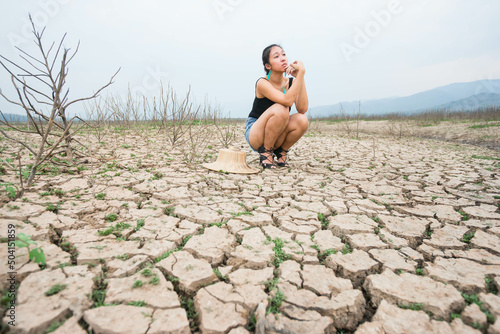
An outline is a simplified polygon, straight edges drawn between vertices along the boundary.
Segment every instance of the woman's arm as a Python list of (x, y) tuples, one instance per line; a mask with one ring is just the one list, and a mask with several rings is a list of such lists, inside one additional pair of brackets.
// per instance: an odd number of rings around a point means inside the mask
[(305, 80), (302, 81), (302, 86), (299, 91), (299, 93), (295, 101), (296, 108), (298, 113), (304, 114), (308, 109), (308, 98), (306, 89)]
[(257, 89), (260, 94), (277, 103), (279, 103), (287, 107), (291, 107), (296, 100), (299, 95), (300, 88), (302, 87), (304, 79), (304, 71), (299, 71), (297, 75), (291, 88), (284, 94), (273, 87), (271, 83), (266, 80), (259, 80), (257, 84)]

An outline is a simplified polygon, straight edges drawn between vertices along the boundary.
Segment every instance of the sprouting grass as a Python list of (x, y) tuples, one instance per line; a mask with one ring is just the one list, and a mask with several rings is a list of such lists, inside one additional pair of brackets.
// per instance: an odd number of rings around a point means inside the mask
[(101, 200), (102, 200), (106, 197), (106, 193), (99, 193), (96, 195), (96, 199)]
[(276, 314), (280, 313), (279, 309), (285, 299), (285, 296), (281, 290), (277, 289), (277, 290), (274, 297), (270, 298), (268, 298), (269, 304), (269, 305), (266, 311), (267, 315), (269, 313)]
[(152, 276), (154, 274), (152, 273), (150, 268), (147, 268), (143, 270), (142, 269), (141, 273), (143, 276), (148, 277)]
[(119, 255), (115, 256), (116, 258), (117, 259), (121, 259), (119, 260), (125, 261), (129, 259), (129, 255), (127, 254), (122, 254), (124, 255)]
[(122, 231), (130, 227), (130, 224), (126, 223), (116, 223), (115, 226), (107, 228), (108, 229), (103, 230), (99, 230), (97, 231), (99, 236), (106, 236), (112, 234), (114, 234), (117, 238), (121, 238), (122, 237), (121, 232)]
[(196, 322), (196, 318), (198, 317), (198, 314), (195, 309), (193, 297), (184, 296), (180, 296), (180, 301), (181, 307), (185, 309), (188, 320), (189, 321), (191, 330), (195, 330), (197, 326)]
[(470, 243), (470, 242), (474, 236), (475, 235), (475, 231), (470, 231), (466, 233), (465, 233), (461, 240), (461, 241), (466, 243)]
[(329, 223), (329, 222), (326, 218), (324, 214), (320, 213), (317, 213), (318, 219), (321, 223), (323, 231), (324, 230), (328, 229)]
[(116, 221), (117, 217), (117, 214), (112, 213), (114, 214), (110, 214), (106, 216), (105, 215), (105, 220), (109, 222), (113, 222)]
[(133, 283), (132, 288), (137, 288), (142, 286), (143, 284), (142, 280), (137, 280)]
[(485, 156), (472, 155), (472, 158), (476, 159), (489, 160), (500, 160), (500, 158)]
[(286, 253), (283, 249), (284, 245), (284, 241), (279, 238), (275, 238), (277, 239), (272, 240), (275, 245), (273, 248), (273, 250), (275, 254), (275, 256), (273, 260), (273, 264), (277, 269), (280, 265), (280, 264), (287, 260), (291, 259), (291, 255)]
[(469, 216), (464, 212), (461, 210), (458, 211), (459, 213), (462, 217), (464, 221), (468, 221), (469, 220)]
[(166, 207), (164, 210), (164, 213), (169, 216), (173, 216), (175, 208), (174, 206), (168, 206), (170, 207)]
[(182, 250), (183, 248), (190, 239), (193, 236), (187, 236), (187, 237), (183, 239), (182, 243), (175, 249), (168, 251), (159, 256), (160, 257), (155, 258), (154, 262), (157, 263), (171, 255), (173, 253)]
[(234, 217), (232, 218), (238, 217), (244, 215), (253, 215), (253, 213), (246, 210), (247, 211), (236, 213), (230, 212), (228, 213)]
[(137, 221), (137, 224), (135, 228), (135, 231), (139, 231), (145, 224), (145, 220), (143, 219), (141, 219)]
[(58, 320), (54, 321), (44, 333), (51, 333), (55, 331), (64, 324), (66, 320), (60, 321), (56, 321)]
[(467, 305), (474, 304), (478, 305), (480, 309), (487, 317), (487, 319), (488, 323), (493, 324), (495, 321), (495, 317), (488, 311), (484, 308), (482, 304), (483, 304), (479, 299), (477, 294), (473, 294), (469, 295), (464, 293), (461, 293), (462, 296), (467, 304)]
[(481, 124), (477, 125), (473, 125), (468, 127), (468, 128), (473, 129), (477, 129), (491, 127), (499, 127), (500, 125), (500, 124)]
[(50, 289), (44, 293), (47, 296), (51, 296), (56, 294), (67, 288), (67, 285), (65, 284), (57, 284), (53, 286)]
[(353, 252), (353, 249), (348, 245), (350, 244), (345, 244), (344, 248), (342, 250), (342, 254), (345, 255)]
[(60, 205), (59, 203), (55, 205), (51, 203), (47, 203), (46, 206), (46, 210), (54, 213), (58, 213), (59, 209), (60, 209)]
[(416, 311), (419, 311), (423, 309), (424, 307), (424, 303), (412, 303), (409, 305), (407, 305), (402, 303), (398, 305), (398, 306), (403, 309), (408, 309)]

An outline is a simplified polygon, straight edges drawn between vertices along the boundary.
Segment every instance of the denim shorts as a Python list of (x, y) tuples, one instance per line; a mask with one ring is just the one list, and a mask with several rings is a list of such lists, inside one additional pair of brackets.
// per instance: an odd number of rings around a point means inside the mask
[(252, 117), (248, 117), (246, 122), (245, 133), (245, 138), (251, 149), (255, 152), (257, 152), (250, 144), (249, 140), (249, 136), (250, 130), (252, 126), (257, 120), (257, 118)]

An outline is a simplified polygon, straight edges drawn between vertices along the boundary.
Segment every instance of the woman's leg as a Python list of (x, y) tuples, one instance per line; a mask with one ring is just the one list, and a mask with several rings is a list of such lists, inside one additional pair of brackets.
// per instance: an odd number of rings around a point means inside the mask
[[(267, 149), (275, 148), (278, 137), (282, 134), (287, 127), (289, 120), (289, 109), (281, 104), (275, 103), (264, 112), (253, 125), (250, 130), (249, 137), (249, 141), (252, 147), (257, 151), (262, 145)], [(270, 158), (262, 162), (264, 163), (273, 163), (272, 154), (268, 154)]]
[[(277, 168), (274, 164), (273, 154), (272, 150), (276, 147), (275, 145), (276, 141), (282, 132), (285, 130), (288, 123), (288, 108), (278, 103), (275, 103), (266, 110), (255, 122), (250, 129), (248, 136), (248, 140), (251, 146), (256, 150), (263, 146), (268, 151), (260, 152), (261, 156), (261, 162), (263, 166), (266, 164), (273, 164), (272, 168)], [(263, 155), (266, 159), (262, 160)]]
[[(309, 123), (306, 114), (297, 113), (289, 116), (289, 121), (287, 126), (284, 131), (280, 134), (275, 143), (275, 149), (280, 147), (287, 151), (304, 135), (308, 127)], [(281, 158), (277, 162), (286, 162), (286, 152), (283, 152)]]

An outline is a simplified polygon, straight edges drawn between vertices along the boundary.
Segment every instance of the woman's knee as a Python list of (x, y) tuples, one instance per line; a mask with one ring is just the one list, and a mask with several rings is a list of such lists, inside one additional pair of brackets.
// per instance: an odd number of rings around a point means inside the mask
[(272, 109), (272, 116), (278, 119), (281, 123), (285, 125), (288, 124), (289, 118), (289, 109), (281, 104), (276, 103), (271, 107)]
[(296, 113), (296, 118), (297, 126), (304, 131), (307, 130), (309, 123), (307, 116), (304, 114), (298, 113), (297, 115)]

